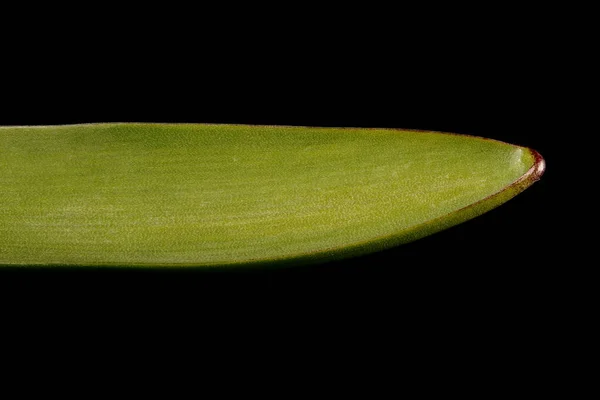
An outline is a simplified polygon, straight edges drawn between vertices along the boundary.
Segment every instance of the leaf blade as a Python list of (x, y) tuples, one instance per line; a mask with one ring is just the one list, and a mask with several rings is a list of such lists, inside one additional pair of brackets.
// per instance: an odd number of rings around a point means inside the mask
[(400, 130), (181, 124), (92, 124), (75, 126), (0, 128), (0, 182), (5, 189), (0, 197), (5, 210), (0, 216), (0, 264), (17, 265), (222, 266), (316, 262), (368, 253), (411, 241), (474, 217), (510, 199), (534, 182), (543, 173), (543, 160), (536, 151), (486, 139), (441, 133)]

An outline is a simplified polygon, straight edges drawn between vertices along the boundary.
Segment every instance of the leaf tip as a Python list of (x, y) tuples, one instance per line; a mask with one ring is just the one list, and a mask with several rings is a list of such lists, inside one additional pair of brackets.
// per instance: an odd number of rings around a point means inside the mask
[(546, 168), (546, 161), (540, 153), (533, 149), (529, 149), (534, 158), (534, 162), (529, 172), (530, 179), (534, 182), (540, 180), (545, 172)]

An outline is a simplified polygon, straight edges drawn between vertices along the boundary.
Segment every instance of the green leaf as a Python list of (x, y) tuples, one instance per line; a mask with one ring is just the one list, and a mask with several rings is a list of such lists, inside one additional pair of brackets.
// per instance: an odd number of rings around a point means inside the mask
[(539, 179), (545, 166), (542, 157), (533, 150), (483, 138), (443, 133), (400, 130), (185, 124), (125, 124), (121, 123), (34, 127), (2, 127), (0, 135), (0, 265), (126, 266), (236, 266), (319, 262), (377, 251), (421, 238), (481, 214), (505, 202)]

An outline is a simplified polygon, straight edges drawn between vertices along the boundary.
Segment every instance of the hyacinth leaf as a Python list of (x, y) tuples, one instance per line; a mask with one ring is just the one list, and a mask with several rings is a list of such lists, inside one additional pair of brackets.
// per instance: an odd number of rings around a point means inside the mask
[(395, 129), (333, 128), (191, 124), (106, 123), (56, 126), (0, 127), (0, 266), (65, 266), (226, 268), (316, 263), (374, 252), (416, 240), (480, 215), (504, 203), (537, 181), (544, 171), (544, 159), (532, 149), (483, 138), (447, 133)]

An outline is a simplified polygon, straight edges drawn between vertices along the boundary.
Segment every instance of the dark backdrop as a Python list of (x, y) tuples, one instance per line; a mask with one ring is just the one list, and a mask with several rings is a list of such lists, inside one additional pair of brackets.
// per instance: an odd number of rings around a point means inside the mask
[[(302, 380), (310, 381), (313, 368), (321, 366), (325, 380), (333, 370), (322, 358), (339, 360), (362, 373), (380, 364), (379, 359), (358, 363), (360, 356), (381, 357), (390, 376), (381, 377), (403, 391), (406, 370), (422, 372), (423, 390), (433, 386), (447, 389), (430, 371), (438, 368), (442, 376), (456, 370), (465, 388), (489, 379), (488, 392), (527, 381), (536, 392), (562, 381), (564, 369), (580, 363), (560, 362), (560, 354), (569, 354), (580, 333), (567, 337), (562, 333), (581, 323), (576, 312), (593, 292), (582, 290), (582, 269), (572, 252), (565, 251), (564, 238), (578, 233), (561, 229), (561, 222), (571, 214), (562, 203), (571, 188), (558, 179), (562, 139), (576, 139), (563, 125), (561, 81), (572, 76), (558, 63), (565, 58), (560, 49), (577, 43), (564, 38), (563, 16), (548, 17), (551, 7), (499, 6), (459, 8), (457, 4), (429, 5), (420, 14), (394, 8), (367, 13), (362, 2), (351, 16), (349, 3), (327, 14), (321, 6), (301, 14), (300, 6), (275, 14), (271, 5), (258, 17), (226, 2), (228, 10), (218, 13), (205, 10), (168, 15), (162, 4), (156, 16), (144, 16), (149, 7), (138, 8), (132, 16), (119, 9), (106, 9), (108, 16), (92, 21), (102, 11), (96, 7), (88, 16), (64, 12), (65, 22), (48, 16), (46, 25), (28, 20), (33, 10), (24, 13), (27, 19), (5, 33), (0, 54), (0, 126), (120, 121), (232, 123), (406, 128), (464, 133), (492, 138), (537, 149), (547, 160), (547, 171), (542, 180), (500, 207), (480, 217), (413, 243), (368, 256), (320, 265), (279, 270), (208, 273), (194, 271), (0, 270), (0, 295), (4, 333), (32, 321), (28, 346), (53, 347), (52, 332), (69, 341), (80, 338), (88, 349), (116, 339), (128, 348), (137, 347), (151, 361), (161, 347), (187, 355), (191, 349), (255, 351), (244, 370), (259, 370), (264, 348), (274, 348), (283, 361), (308, 358)], [(230, 371), (238, 360), (221, 357), (227, 364), (217, 371)], [(551, 382), (533, 379), (534, 374), (557, 378)], [(111, 368), (120, 363), (122, 353), (108, 361)], [(203, 354), (192, 359), (194, 365), (204, 364)], [(13, 311), (20, 323), (4, 318)], [(354, 379), (339, 386), (353, 387)], [(312, 344), (325, 347), (311, 352)], [(471, 367), (461, 371), (461, 362)]]

